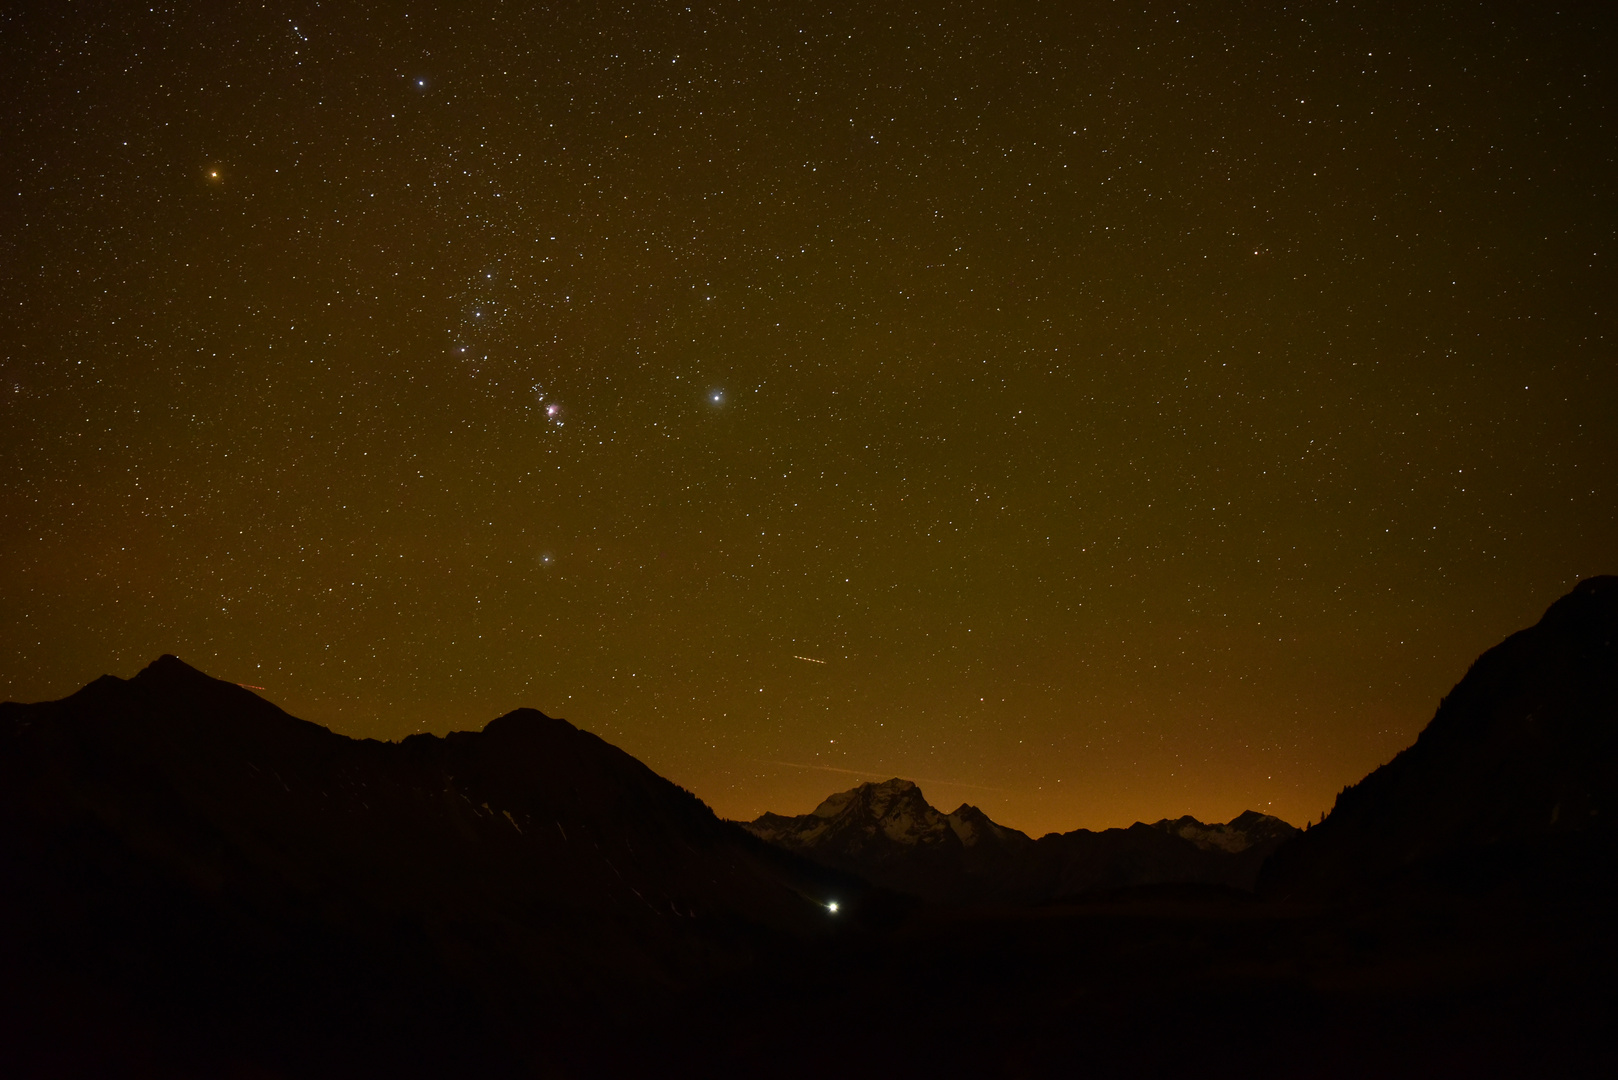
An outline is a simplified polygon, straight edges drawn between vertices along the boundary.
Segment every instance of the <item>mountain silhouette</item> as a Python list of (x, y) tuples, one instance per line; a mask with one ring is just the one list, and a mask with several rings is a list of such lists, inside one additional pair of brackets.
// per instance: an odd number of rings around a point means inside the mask
[(345, 738), (165, 656), (128, 680), (104, 677), (62, 701), (0, 707), (0, 1076), (78, 1076), (885, 1077), (902, 1070), (946, 1076), (1265, 1077), (1611, 1075), (1618, 1066), (1606, 997), (1618, 947), (1609, 900), (1617, 886), (1618, 578), (1595, 578), (1475, 663), (1413, 746), (1342, 794), (1330, 816), (1304, 833), (1252, 810), (1222, 825), (1185, 818), (1031, 838), (966, 805), (942, 814), (907, 780), (861, 785), (796, 818), (768, 814), (745, 827), (718, 819), (696, 798), (601, 739), (530, 709), (508, 713), (476, 731), (390, 743)]
[(0, 706), (0, 915), (29, 934), (7, 940), (15, 970), (40, 970), (70, 999), (86, 987), (143, 987), (125, 1007), (128, 1030), (191, 1028), (196, 1039), (274, 1045), (276, 1030), (294, 1025), (324, 1060), (337, 1061), (355, 1039), (390, 1045), (415, 1064), (435, 1047), (466, 1046), (491, 1069), (527, 1054), (524, 1043), (543, 1036), (543, 1021), (515, 1039), (498, 1010), (572, 1027), (601, 1014), (603, 1003), (692, 986), (744, 969), (775, 941), (824, 938), (860, 919), (863, 885), (761, 843), (611, 744), (534, 710), (513, 711), (476, 732), (412, 736), (396, 744), (345, 738), (165, 655), (128, 681), (104, 676), (62, 702)]
[(1482, 655), (1444, 700), (1415, 743), (1340, 795), (1325, 821), (1282, 846), (1263, 869), (1260, 888), (1276, 897), (1331, 898), (1464, 863), (1481, 872), (1494, 860), (1501, 874), (1521, 873), (1517, 859), (1573, 850), (1586, 841), (1604, 842), (1618, 817), (1618, 576), (1589, 578), (1551, 606), (1537, 625), (1514, 634)]
[(767, 813), (745, 826), (755, 836), (888, 888), (936, 902), (1034, 903), (1093, 891), (1175, 883), (1250, 888), (1265, 857), (1296, 829), (1279, 819), (1250, 810), (1226, 825), (1206, 825), (1190, 817), (1100, 831), (1080, 830), (1033, 839), (1020, 831), (996, 824), (977, 808), (966, 803), (947, 815), (930, 805), (914, 782), (897, 778), (881, 783), (866, 783), (827, 798), (811, 813), (792, 817)]

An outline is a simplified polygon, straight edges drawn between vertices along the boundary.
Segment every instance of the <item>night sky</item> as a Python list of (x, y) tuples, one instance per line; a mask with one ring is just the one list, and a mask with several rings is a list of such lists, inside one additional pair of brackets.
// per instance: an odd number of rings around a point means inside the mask
[(1260, 808), (1300, 823), (1412, 739), (1479, 652), (1526, 624), (1584, 575), (1618, 571), (1618, 35), (1607, 5), (970, 3), (951, 5), (345, 3), (133, 5), (52, 0), (0, 12), (0, 698), (44, 700), (170, 652), (341, 733), (380, 738), (471, 728), (525, 704), (598, 732), (731, 817), (800, 811), (861, 780), (909, 776), (944, 810), (966, 800), (1031, 833)]

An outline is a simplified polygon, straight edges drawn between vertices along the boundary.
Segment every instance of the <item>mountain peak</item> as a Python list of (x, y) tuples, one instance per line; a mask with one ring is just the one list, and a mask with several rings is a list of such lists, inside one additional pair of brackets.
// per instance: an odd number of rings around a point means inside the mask
[(214, 682), (218, 680), (193, 667), (174, 655), (165, 653), (145, 666), (131, 681), (144, 682), (187, 680)]
[(888, 800), (909, 797), (913, 792), (916, 798), (922, 798), (919, 788), (914, 782), (898, 778), (893, 778), (887, 781), (861, 783), (854, 788), (830, 796), (819, 805), (814, 812), (818, 816), (832, 816), (842, 813), (851, 800), (860, 799)]
[(519, 737), (539, 732), (553, 733), (558, 732), (576, 733), (581, 730), (566, 720), (551, 717), (537, 709), (522, 707), (514, 710), (488, 722), (483, 729), (484, 733), (499, 737), (515, 735)]
[(768, 813), (743, 826), (754, 835), (832, 867), (851, 871), (898, 890), (924, 896), (954, 894), (967, 880), (995, 873), (1006, 866), (1013, 853), (1034, 845), (1024, 833), (994, 823), (980, 809), (965, 804), (949, 815), (930, 805), (915, 782), (896, 777), (879, 783), (868, 782), (826, 798), (812, 813), (791, 817)]
[[(107, 971), (173, 990), (158, 1013), (112, 1012), (111, 1040), (121, 1040), (125, 1016), (180, 1018), (189, 1039), (192, 1016), (225, 1000), (246, 1030), (296, 1030), (318, 1009), (332, 1032), (352, 1030), (343, 1002), (360, 1001), (387, 1019), (387, 1042), (410, 1036), (402, 1017), (497, 1015), (517, 1002), (532, 1002), (536, 1021), (596, 993), (701, 984), (742, 969), (768, 942), (838, 933), (860, 921), (868, 887), (800, 860), (765, 851), (686, 792), (603, 740), (531, 709), (511, 712), (476, 732), (413, 736), (399, 743), (346, 737), (294, 718), (233, 683), (216, 680), (168, 654), (127, 680), (106, 676), (60, 702), (0, 703), (0, 859), (5, 875), (5, 958), (49, 956), (40, 942), (64, 942), (69, 973), (107, 942), (124, 951)], [(486, 1035), (466, 1034), (454, 1042), (456, 1061), (428, 1071), (509, 1073), (474, 1056)], [(175, 1072), (146, 1065), (102, 1069), (94, 1058), (64, 1066), (67, 1073)], [(17, 1074), (12, 1041), (0, 1044), (0, 1074)], [(49, 985), (61, 975), (30, 970), (27, 985)], [(330, 1071), (278, 1062), (270, 1073)], [(361, 1072), (401, 1072), (358, 1057)], [(828, 897), (838, 898), (841, 918), (827, 919)], [(235, 1060), (198, 1072), (235, 1071)]]
[(1205, 824), (1188, 815), (1173, 820), (1165, 819), (1153, 823), (1152, 827), (1187, 840), (1204, 850), (1216, 850), (1234, 854), (1267, 844), (1272, 846), (1298, 830), (1281, 819), (1253, 810), (1247, 810), (1226, 824)]
[(947, 829), (942, 815), (928, 803), (916, 783), (900, 778), (895, 778), (882, 782), (867, 782), (828, 797), (808, 817), (812, 829), (836, 822), (842, 829), (853, 829), (873, 836), (879, 831), (890, 840), (907, 844), (936, 842)]
[(768, 813), (743, 826), (756, 836), (834, 868), (853, 872), (884, 886), (926, 898), (948, 902), (1041, 901), (1094, 889), (1172, 882), (1193, 882), (1249, 889), (1265, 857), (1297, 830), (1277, 817), (1250, 810), (1224, 824), (1207, 825), (1190, 816), (1097, 833), (1082, 829), (1034, 840), (1022, 832), (995, 823), (982, 809), (965, 802), (946, 815), (926, 802), (915, 783), (897, 778), (879, 783), (864, 783), (828, 798), (811, 813), (792, 817)]
[(200, 696), (209, 700), (253, 701), (269, 704), (241, 684), (216, 678), (194, 667), (172, 654), (164, 654), (147, 665), (129, 680), (115, 680), (120, 683), (135, 688), (142, 696), (179, 697), (194, 699)]

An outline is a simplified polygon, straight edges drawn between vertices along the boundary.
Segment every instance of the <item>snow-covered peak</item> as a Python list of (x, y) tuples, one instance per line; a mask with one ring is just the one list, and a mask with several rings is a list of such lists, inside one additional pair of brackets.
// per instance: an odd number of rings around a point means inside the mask
[(793, 818), (767, 813), (747, 827), (758, 836), (795, 848), (819, 850), (853, 844), (863, 848), (871, 843), (890, 844), (898, 848), (957, 846), (970, 849), (984, 843), (1001, 846), (1033, 842), (1022, 833), (995, 824), (978, 808), (965, 804), (947, 816), (928, 803), (919, 787), (912, 781), (896, 778), (879, 783), (866, 783), (828, 797), (812, 813)]
[(849, 811), (851, 807), (867, 807), (879, 817), (885, 815), (889, 807), (897, 801), (903, 801), (913, 797), (926, 805), (918, 787), (911, 781), (895, 778), (879, 783), (864, 783), (853, 789), (831, 795), (813, 811), (813, 816), (823, 818), (837, 818)]

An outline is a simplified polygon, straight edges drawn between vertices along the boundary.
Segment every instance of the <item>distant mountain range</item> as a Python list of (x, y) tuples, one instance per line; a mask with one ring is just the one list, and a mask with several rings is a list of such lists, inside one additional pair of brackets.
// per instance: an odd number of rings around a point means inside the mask
[(811, 813), (794, 817), (766, 813), (745, 827), (757, 837), (883, 886), (936, 902), (1041, 902), (1091, 891), (1168, 883), (1195, 883), (1251, 888), (1264, 859), (1298, 829), (1277, 818), (1249, 810), (1225, 825), (1207, 825), (1190, 817), (1097, 832), (1081, 830), (1035, 838), (992, 821), (979, 809), (966, 803), (947, 815), (929, 805), (914, 782), (897, 778), (881, 783), (867, 783), (829, 797)]
[(953, 1075), (1155, 1075), (1611, 1075), (1618, 1067), (1606, 1001), (1618, 940), (1610, 912), (1618, 866), (1618, 578), (1591, 578), (1475, 663), (1413, 746), (1342, 794), (1327, 820), (1305, 832), (1252, 810), (1221, 826), (1187, 818), (1031, 838), (966, 805), (942, 814), (907, 780), (859, 785), (803, 816), (730, 823), (620, 750), (565, 722), (520, 709), (473, 731), (384, 743), (344, 738), (166, 655), (129, 680), (102, 677), (63, 701), (0, 706), (0, 1075), (15, 1076), (759, 1076), (888, 1075), (899, 1069)]

